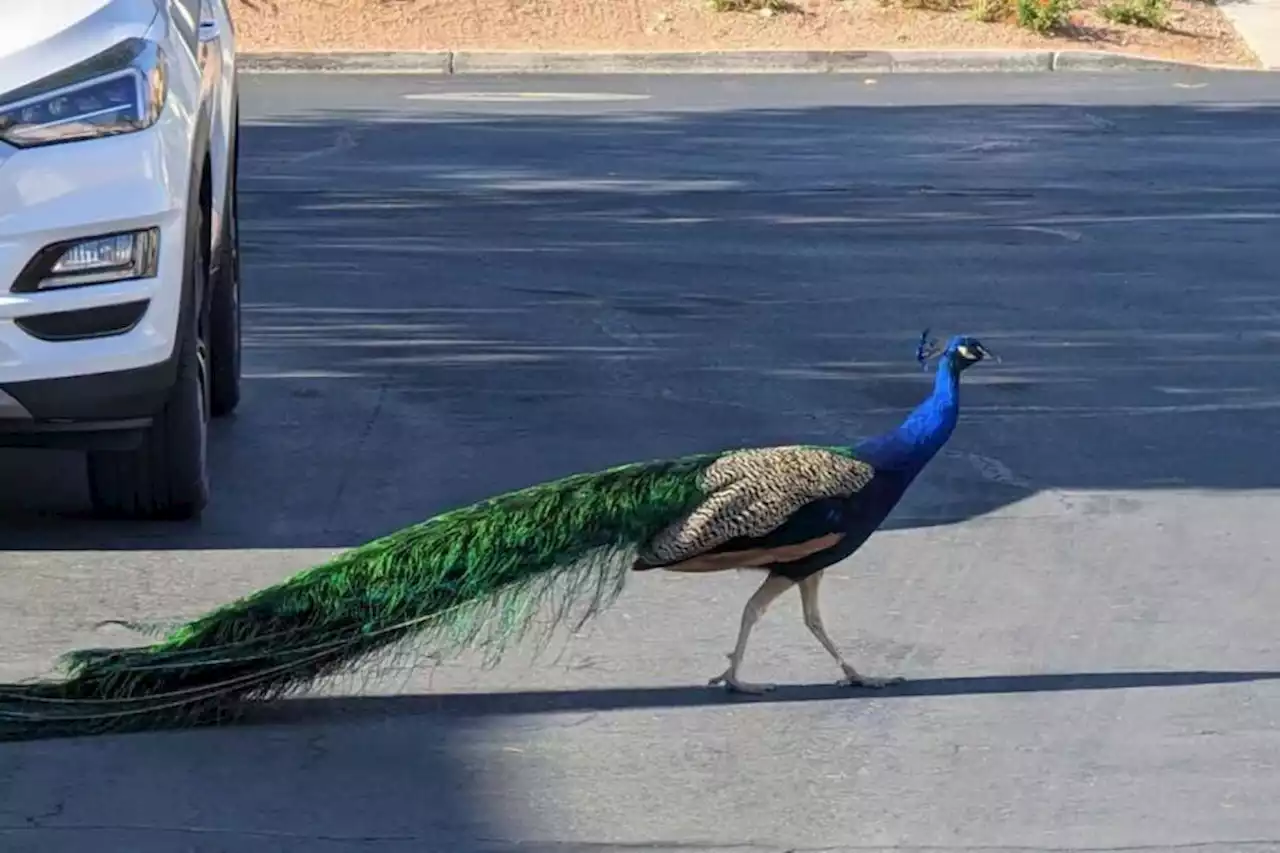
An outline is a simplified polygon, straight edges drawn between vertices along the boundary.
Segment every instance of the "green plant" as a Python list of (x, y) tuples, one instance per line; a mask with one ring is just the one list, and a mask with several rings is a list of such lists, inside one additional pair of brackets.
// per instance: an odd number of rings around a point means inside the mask
[(1067, 16), (1072, 8), (1072, 0), (1016, 0), (1017, 21), (1019, 25), (1041, 34), (1048, 33), (1061, 28), (1066, 22)]
[(1117, 23), (1153, 28), (1163, 28), (1169, 12), (1169, 0), (1115, 0), (1099, 7), (1100, 14), (1108, 20)]
[(1011, 0), (974, 0), (973, 4), (970, 9), (970, 16), (975, 20), (986, 23), (994, 23), (1008, 18), (1013, 10)]

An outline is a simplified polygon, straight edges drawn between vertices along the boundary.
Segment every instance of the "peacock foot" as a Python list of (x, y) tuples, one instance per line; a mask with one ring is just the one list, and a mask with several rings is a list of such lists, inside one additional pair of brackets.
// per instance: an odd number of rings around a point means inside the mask
[(728, 691), (757, 695), (776, 690), (776, 684), (754, 684), (738, 680), (732, 668), (719, 675), (709, 680), (708, 687), (723, 684)]
[(844, 667), (846, 677), (837, 682), (841, 686), (847, 686), (873, 688), (880, 688), (904, 682), (905, 678), (901, 676), (876, 677), (861, 674), (850, 667)]

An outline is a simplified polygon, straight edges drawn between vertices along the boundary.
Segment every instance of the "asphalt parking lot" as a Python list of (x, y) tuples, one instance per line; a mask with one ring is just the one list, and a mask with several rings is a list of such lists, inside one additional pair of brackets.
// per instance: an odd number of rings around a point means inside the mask
[(61, 651), (108, 640), (95, 621), (193, 614), (344, 548), (460, 503), (552, 477), (626, 461), (746, 444), (850, 441), (894, 425), (931, 387), (912, 357), (921, 330), (976, 333), (1004, 359), (966, 374), (960, 428), (888, 525), (824, 586), (827, 627), (860, 669), (909, 679), (878, 695), (832, 687), (839, 674), (802, 626), (798, 600), (783, 600), (754, 633), (743, 676), (784, 685), (764, 700), (730, 698), (704, 684), (722, 669), (754, 577), (639, 577), (617, 606), (547, 657), (483, 671), (471, 659), (332, 686), (246, 728), (0, 745), (0, 850), (8, 851), (492, 851), (756, 851), (1193, 849), (1213, 853), (1280, 850), (1280, 655), (1277, 644), (1280, 391), (1280, 169), (1280, 91), (1262, 74), (1042, 75), (1038, 77), (458, 79), (293, 75), (249, 78), (244, 101), (245, 404), (214, 432), (212, 508), (200, 526), (109, 525), (85, 520), (78, 458), (0, 454), (0, 679), (36, 675)]

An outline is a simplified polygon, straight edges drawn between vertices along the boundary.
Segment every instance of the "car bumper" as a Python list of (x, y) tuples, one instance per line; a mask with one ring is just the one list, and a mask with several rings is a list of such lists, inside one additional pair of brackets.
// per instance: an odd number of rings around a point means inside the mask
[(151, 424), (152, 415), (164, 405), (176, 377), (176, 360), (168, 359), (154, 365), (117, 372), (12, 383), (0, 387), (0, 447), (103, 448), (124, 448), (134, 446), (142, 431)]
[[(66, 443), (73, 436), (142, 426), (162, 406), (174, 376), (175, 341), (182, 302), (189, 174), (186, 126), (169, 111), (154, 127), (135, 134), (17, 151), (0, 143), (0, 446)], [(158, 230), (156, 275), (147, 278), (31, 292), (14, 292), (14, 285), (34, 256), (50, 244), (137, 229)]]

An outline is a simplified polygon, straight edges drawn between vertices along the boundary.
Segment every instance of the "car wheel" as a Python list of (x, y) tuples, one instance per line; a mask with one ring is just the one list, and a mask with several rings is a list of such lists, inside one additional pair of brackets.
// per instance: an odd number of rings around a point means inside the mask
[(239, 141), (237, 108), (233, 122), (237, 130), (229, 158), (228, 196), (225, 205), (217, 279), (212, 284), (209, 325), (210, 349), (210, 409), (212, 417), (222, 417), (233, 412), (240, 401), (241, 365), (241, 318), (240, 297), (241, 283), (238, 235), (238, 163)]
[[(143, 435), (140, 445), (128, 451), (91, 451), (86, 458), (90, 497), (95, 512), (102, 516), (143, 520), (191, 520), (200, 518), (209, 498), (207, 444), (211, 394), (209, 348), (197, 303), (182, 315), (189, 318), (180, 341), (176, 380), (165, 405)], [(187, 293), (200, 294), (208, 277), (208, 243), (198, 235), (204, 234), (204, 211), (200, 210), (192, 234), (196, 246), (188, 274), (193, 279)]]

